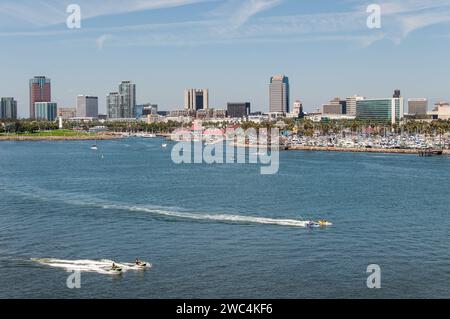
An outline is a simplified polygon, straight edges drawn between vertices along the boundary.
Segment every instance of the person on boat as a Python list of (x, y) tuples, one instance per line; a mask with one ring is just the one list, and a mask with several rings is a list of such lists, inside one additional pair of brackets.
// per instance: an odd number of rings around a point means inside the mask
[(114, 262), (111, 269), (114, 270), (116, 270), (118, 268), (116, 264)]
[(138, 259), (137, 257), (135, 262), (137, 266), (138, 264), (138, 266), (142, 264), (142, 263), (139, 258)]

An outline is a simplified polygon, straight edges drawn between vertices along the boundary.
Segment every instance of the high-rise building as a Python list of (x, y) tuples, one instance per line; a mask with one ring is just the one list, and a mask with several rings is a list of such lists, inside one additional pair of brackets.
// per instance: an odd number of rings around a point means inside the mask
[(35, 102), (51, 102), (51, 80), (43, 76), (37, 76), (29, 81), (29, 90), (30, 100), (29, 115), (31, 119), (34, 119), (36, 114), (35, 109)]
[(285, 113), (285, 114), (289, 113), (290, 102), (289, 81), (288, 77), (281, 75), (271, 77), (270, 81), (269, 94), (270, 105), (269, 110), (270, 108), (270, 113)]
[(107, 108), (108, 118), (116, 118), (114, 119), (123, 118), (136, 118), (136, 85), (129, 81), (123, 81), (119, 86), (119, 91), (111, 93), (107, 96)]
[(364, 100), (365, 98), (361, 96), (355, 95), (356, 96), (348, 97), (346, 100), (346, 114), (350, 116), (356, 116), (356, 112), (357, 102), (358, 101)]
[(107, 97), (107, 115), (109, 119), (114, 119), (123, 118), (123, 113), (121, 109), (121, 104), (122, 106), (121, 99), (122, 101), (121, 95), (117, 92), (111, 92)]
[(184, 106), (186, 110), (194, 110), (196, 111), (201, 110), (205, 110), (209, 109), (209, 90), (207, 89), (186, 89), (185, 91), (184, 102)]
[(424, 98), (420, 98), (422, 99), (409, 99), (408, 102), (408, 113), (409, 115), (420, 116), (426, 116), (428, 111), (428, 99)]
[(2, 97), (0, 103), (0, 119), (17, 119), (17, 103), (14, 98), (10, 97)]
[(234, 118), (244, 118), (249, 116), (251, 112), (251, 103), (247, 102), (243, 103), (227, 103), (227, 113), (229, 117)]
[(360, 120), (368, 121), (379, 124), (392, 124), (399, 123), (403, 119), (404, 113), (404, 101), (402, 97), (398, 98), (372, 99), (368, 99), (357, 101), (357, 113), (356, 118)]
[(136, 106), (136, 85), (129, 81), (123, 81), (119, 86), (119, 93), (121, 96), (121, 106), (122, 118), (135, 118), (136, 116), (135, 112)]
[(35, 112), (34, 119), (38, 120), (47, 121), (53, 121), (56, 119), (57, 115), (57, 103), (51, 102), (35, 102)]
[(98, 118), (98, 97), (79, 95), (78, 97), (77, 95), (76, 117), (85, 118)]

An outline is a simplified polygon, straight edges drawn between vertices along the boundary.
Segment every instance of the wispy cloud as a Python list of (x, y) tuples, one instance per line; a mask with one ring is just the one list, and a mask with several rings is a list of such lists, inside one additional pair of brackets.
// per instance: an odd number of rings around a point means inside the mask
[(69, 4), (76, 3), (82, 8), (82, 15), (83, 19), (88, 19), (101, 16), (112, 15), (154, 9), (169, 8), (188, 5), (202, 2), (215, 1), (213, 0), (127, 0), (125, 4), (123, 0), (27, 0), (18, 1), (16, 0), (2, 0), (0, 3), (0, 18), (7, 17), (14, 20), (19, 27), (23, 23), (41, 27), (60, 23), (64, 23), (67, 17), (66, 9)]
[(253, 17), (261, 13), (281, 4), (285, 0), (229, 0), (222, 5), (217, 8), (213, 11), (209, 13), (210, 16), (214, 16), (224, 18), (228, 21), (227, 28), (233, 30), (237, 29), (246, 23)]
[(107, 40), (110, 40), (114, 38), (112, 35), (108, 34), (104, 34), (100, 36), (96, 39), (96, 44), (98, 49), (101, 50), (103, 49), (104, 45)]
[[(384, 39), (399, 43), (415, 31), (435, 25), (446, 26), (450, 21), (450, 0), (379, 0), (382, 10), (382, 30), (369, 30), (366, 25), (367, 14), (366, 7), (356, 0), (347, 0), (347, 11), (341, 11), (301, 14), (301, 4), (297, 5), (291, 15), (272, 15), (270, 10), (291, 0), (129, 0), (126, 8), (121, 7), (118, 0), (110, 0), (108, 7), (103, 0), (81, 0), (89, 4), (89, 9), (83, 6), (84, 14), (95, 16), (185, 5), (201, 2), (210, 2), (216, 7), (198, 20), (121, 26), (104, 28), (83, 28), (77, 31), (78, 38), (63, 41), (94, 43), (100, 50), (104, 45), (119, 46), (150, 46), (189, 45), (226, 43), (293, 42), (332, 41), (351, 42), (363, 46), (367, 46)], [(13, 33), (1, 32), (0, 36), (14, 35), (19, 36), (55, 36), (68, 33), (67, 29), (51, 31), (17, 31)], [(56, 1), (33, 0), (33, 2), (45, 3), (49, 11), (55, 10)], [(0, 6), (0, 15), (7, 6), (13, 1), (6, 0)], [(15, 15), (25, 11), (21, 5), (16, 8)], [(27, 15), (27, 19), (32, 19), (34, 15)], [(110, 4), (118, 4), (117, 8)]]

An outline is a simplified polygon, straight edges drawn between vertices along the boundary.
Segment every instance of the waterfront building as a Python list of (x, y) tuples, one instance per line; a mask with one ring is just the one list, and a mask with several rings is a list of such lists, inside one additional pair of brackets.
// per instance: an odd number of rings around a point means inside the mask
[(117, 92), (111, 92), (107, 97), (107, 113), (108, 119), (116, 119), (123, 118), (123, 113), (121, 109), (121, 95)]
[(213, 118), (216, 119), (224, 119), (226, 118), (228, 113), (227, 114), (227, 110), (219, 109), (214, 109), (213, 114)]
[(346, 114), (350, 116), (356, 116), (356, 113), (357, 101), (360, 101), (365, 99), (364, 97), (356, 95), (349, 97), (346, 100)]
[(51, 102), (36, 102), (35, 105), (35, 112), (34, 119), (38, 120), (47, 121), (53, 121), (56, 119), (57, 115), (57, 103)]
[(390, 123), (392, 124), (399, 123), (403, 119), (404, 113), (404, 101), (402, 97), (398, 98), (372, 99), (368, 99), (357, 101), (357, 112), (356, 119), (361, 120), (369, 121), (380, 124), (386, 124)]
[(270, 113), (281, 113), (285, 114), (289, 113), (290, 103), (290, 95), (289, 80), (287, 76), (281, 75), (271, 77), (270, 81), (269, 90), (269, 104)]
[(199, 119), (209, 119), (213, 118), (214, 110), (215, 109), (208, 108), (210, 109), (202, 109), (197, 111), (196, 114), (196, 118)]
[(58, 108), (57, 111), (58, 116), (63, 118), (64, 119), (68, 119), (75, 118), (76, 116), (76, 108), (73, 108), (67, 107), (65, 108)]
[(192, 110), (196, 111), (201, 110), (205, 110), (209, 108), (209, 90), (207, 89), (187, 89), (185, 90), (184, 99), (184, 106), (186, 110)]
[(432, 112), (430, 112), (430, 114), (434, 120), (450, 120), (450, 107), (448, 102), (442, 101), (437, 103), (436, 103), (434, 108)]
[(0, 119), (17, 119), (17, 102), (14, 98), (10, 97), (2, 97), (0, 103)]
[(175, 110), (170, 112), (169, 117), (196, 117), (196, 113), (198, 113), (194, 110), (185, 109), (181, 110)]
[(149, 115), (157, 115), (158, 113), (158, 105), (154, 104), (146, 103), (148, 104), (137, 105), (136, 108), (136, 118), (146, 117)]
[(251, 112), (251, 103), (247, 102), (243, 102), (245, 103), (227, 103), (227, 113), (230, 118), (245, 118), (249, 116)]
[(37, 76), (32, 79), (30, 79), (29, 84), (29, 95), (30, 99), (29, 114), (30, 119), (34, 119), (36, 114), (35, 109), (35, 102), (51, 102), (51, 80), (43, 76)]
[(80, 95), (77, 97), (76, 116), (76, 117), (85, 118), (98, 118), (98, 97)]
[(420, 99), (409, 99), (408, 102), (408, 113), (409, 115), (418, 116), (426, 116), (428, 111), (428, 101), (425, 97)]
[(303, 109), (303, 105), (301, 101), (300, 100), (296, 100), (294, 103), (293, 110), (292, 114), (293, 112), (294, 117), (301, 118), (302, 118), (304, 114)]

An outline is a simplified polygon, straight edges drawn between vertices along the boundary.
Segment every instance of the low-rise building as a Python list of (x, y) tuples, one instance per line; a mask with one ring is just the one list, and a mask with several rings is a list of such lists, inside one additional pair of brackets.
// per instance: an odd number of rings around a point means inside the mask
[(450, 107), (448, 102), (442, 101), (437, 103), (436, 103), (434, 108), (430, 114), (434, 120), (449, 120), (450, 118)]
[(63, 118), (64, 119), (68, 119), (75, 118), (76, 116), (76, 108), (66, 107), (62, 107), (64, 108), (58, 108), (57, 110), (58, 116)]

